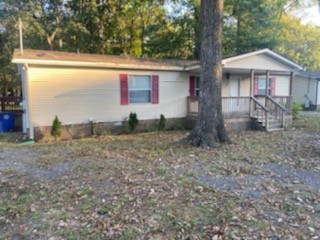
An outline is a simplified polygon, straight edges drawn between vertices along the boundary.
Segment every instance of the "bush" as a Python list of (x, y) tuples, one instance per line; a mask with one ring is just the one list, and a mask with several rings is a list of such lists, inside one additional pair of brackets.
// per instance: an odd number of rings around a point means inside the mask
[(299, 114), (299, 112), (303, 110), (303, 108), (301, 104), (299, 103), (294, 103), (293, 106), (292, 110), (292, 114), (293, 120), (296, 120)]
[(61, 123), (56, 115), (52, 125), (51, 131), (51, 135), (56, 138), (54, 139), (57, 140), (57, 139), (61, 134)]
[(139, 121), (137, 117), (137, 115), (138, 114), (134, 113), (131, 112), (129, 116), (129, 120), (128, 122), (129, 126), (127, 127), (129, 127), (129, 131), (132, 132), (135, 130), (137, 125), (138, 125)]
[(166, 123), (166, 119), (164, 115), (162, 114), (161, 113), (158, 127), (158, 131), (159, 129), (160, 131), (165, 129)]

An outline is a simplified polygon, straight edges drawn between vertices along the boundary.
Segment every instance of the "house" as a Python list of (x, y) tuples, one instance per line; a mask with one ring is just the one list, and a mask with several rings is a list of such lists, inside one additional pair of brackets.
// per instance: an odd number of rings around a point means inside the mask
[[(23, 101), (23, 132), (28, 133), (31, 139), (40, 138), (49, 133), (54, 117), (58, 116), (68, 133), (75, 128), (81, 129), (90, 127), (94, 121), (96, 128), (104, 128), (122, 125), (131, 112), (136, 112), (140, 120), (147, 122), (156, 119), (162, 114), (168, 119), (182, 119), (187, 118), (194, 119), (197, 113), (197, 97), (199, 93), (199, 80), (200, 66), (198, 62), (177, 60), (162, 60), (103, 55), (33, 50), (26, 49), (21, 55), (19, 49), (14, 51), (12, 62), (16, 64), (22, 77)], [(223, 113), (226, 120), (227, 129), (251, 129), (260, 124), (265, 130), (270, 130), (272, 124), (282, 129), (286, 120), (290, 121), (293, 77), (295, 73), (302, 69), (299, 65), (268, 49), (226, 58), (222, 60), (223, 68), (222, 93)]]
[(293, 96), (293, 100), (294, 102), (299, 103), (306, 109), (313, 110), (320, 110), (320, 72), (315, 72), (299, 71), (301, 72), (297, 73), (294, 79)]

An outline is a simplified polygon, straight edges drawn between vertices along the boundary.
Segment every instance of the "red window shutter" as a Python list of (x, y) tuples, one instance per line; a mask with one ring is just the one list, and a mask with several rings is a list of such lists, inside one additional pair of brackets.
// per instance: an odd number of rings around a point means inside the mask
[(128, 105), (129, 103), (129, 96), (128, 96), (129, 94), (128, 89), (129, 91), (128, 86), (128, 74), (120, 74), (120, 89), (121, 101), (121, 105)]
[(259, 89), (258, 84), (259, 78), (256, 76), (254, 78), (254, 96), (258, 95), (258, 87)]
[(193, 97), (195, 96), (195, 76), (190, 76), (190, 89), (189, 87), (190, 96)]
[(159, 102), (159, 76), (157, 75), (153, 75), (152, 78), (152, 104), (158, 104)]
[(277, 78), (273, 77), (271, 79), (271, 96), (275, 96), (275, 89), (276, 79)]

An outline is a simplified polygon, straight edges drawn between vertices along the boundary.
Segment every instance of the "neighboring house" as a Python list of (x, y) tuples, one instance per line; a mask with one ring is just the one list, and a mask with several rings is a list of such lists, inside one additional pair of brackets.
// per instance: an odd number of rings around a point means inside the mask
[(305, 109), (314, 110), (320, 110), (320, 72), (313, 72), (301, 71), (296, 75), (294, 79), (293, 96), (293, 101), (302, 104)]
[[(199, 78), (200, 68), (199, 63), (193, 61), (163, 60), (136, 58), (124, 56), (116, 56), (72, 53), (25, 49), (22, 56), (19, 50), (15, 50), (12, 61), (17, 65), (22, 77), (23, 99), (23, 106), (25, 110), (23, 117), (23, 131), (28, 132), (31, 139), (47, 133), (56, 114), (69, 129), (81, 125), (87, 126), (91, 121), (111, 126), (121, 125), (128, 117), (131, 112), (136, 112), (140, 120), (149, 120), (158, 119), (161, 113), (168, 119), (192, 117), (197, 113), (197, 96), (199, 92)], [(271, 130), (272, 123), (283, 128), (286, 113), (290, 119), (291, 107), (292, 83), (294, 74), (303, 68), (267, 48), (250, 53), (223, 59), (222, 103), (224, 115), (228, 129), (249, 129), (254, 128), (253, 120), (262, 124), (267, 130)]]

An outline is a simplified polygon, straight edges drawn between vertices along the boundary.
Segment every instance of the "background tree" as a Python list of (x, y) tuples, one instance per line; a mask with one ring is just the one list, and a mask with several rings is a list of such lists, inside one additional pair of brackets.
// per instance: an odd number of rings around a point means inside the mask
[[(107, 0), (86, 0), (76, 1), (54, 0), (40, 0), (36, 1), (22, 0), (12, 0), (8, 1), (0, 0), (0, 79), (2, 89), (1, 94), (7, 94), (9, 89), (20, 84), (16, 76), (16, 68), (10, 63), (13, 49), (19, 47), (19, 42), (17, 24), (18, 18), (22, 17), (24, 28), (24, 48), (46, 49), (77, 52), (111, 54), (126, 54), (139, 57), (186, 59), (199, 59), (201, 38), (199, 18), (200, 14), (200, 0)], [(302, 24), (298, 12), (309, 6), (319, 4), (317, 0), (306, 1), (302, 0), (226, 0), (223, 18), (224, 33), (223, 44), (223, 56), (239, 54), (267, 47), (284, 55), (309, 69), (319, 70), (320, 60), (319, 51), (320, 47), (316, 40), (320, 31), (319, 27)]]
[(275, 9), (276, 9), (275, 4), (270, 4), (269, 0), (227, 0), (226, 5), (224, 27), (224, 55), (229, 55), (240, 54), (264, 48), (269, 48), (273, 49), (277, 41), (278, 33), (277, 29), (278, 23)]
[(318, 71), (320, 70), (320, 40), (320, 27), (316, 27), (311, 24), (302, 25), (301, 20), (291, 17), (290, 15), (284, 15), (282, 18), (282, 26), (281, 35), (277, 47), (274, 49), (281, 54), (282, 54), (296, 62), (305, 67), (309, 70)]

